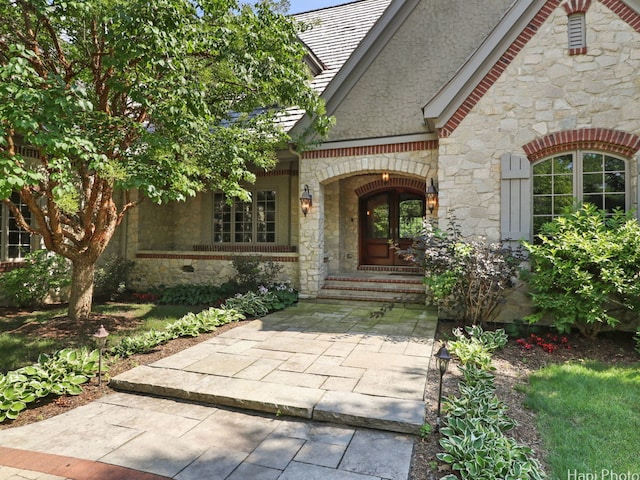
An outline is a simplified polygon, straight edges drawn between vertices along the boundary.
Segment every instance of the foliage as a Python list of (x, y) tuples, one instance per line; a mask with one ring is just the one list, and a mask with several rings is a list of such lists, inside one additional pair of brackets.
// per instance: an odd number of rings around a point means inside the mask
[(269, 288), (276, 284), (278, 277), (282, 270), (282, 265), (272, 261), (266, 261), (262, 258), (258, 256), (235, 256), (232, 261), (232, 265), (236, 272), (235, 276), (231, 278), (230, 283), (236, 286), (238, 292), (243, 293), (255, 291), (261, 286)]
[(513, 279), (517, 276), (519, 261), (519, 252), (513, 250), (503, 243), (487, 243), (483, 240), (465, 239), (455, 218), (451, 216), (447, 232), (436, 228), (432, 223), (425, 221), (423, 231), (414, 239), (412, 247), (406, 250), (399, 250), (398, 255), (425, 269), (425, 282), (431, 302), (436, 304), (457, 318), (474, 325), (491, 320), (497, 314), (507, 292), (513, 285)]
[(119, 344), (108, 350), (111, 355), (124, 358), (139, 353), (145, 353), (170, 340), (185, 336), (195, 337), (202, 333), (214, 331), (217, 326), (243, 319), (244, 315), (232, 309), (225, 309), (211, 308), (198, 313), (189, 313), (180, 319), (166, 326), (162, 332), (154, 329), (138, 335), (123, 338)]
[(26, 255), (22, 267), (0, 274), (0, 291), (3, 297), (18, 307), (32, 307), (42, 305), (48, 295), (59, 295), (70, 283), (70, 263), (62, 257), (44, 250), (39, 250)]
[(552, 314), (555, 328), (563, 333), (575, 326), (583, 335), (594, 337), (601, 331), (614, 328), (621, 322), (623, 313), (637, 309), (640, 304), (640, 225), (630, 214), (617, 211), (611, 216), (589, 204), (585, 204), (581, 209), (558, 217), (543, 226), (536, 243), (525, 242), (524, 246), (530, 253), (532, 273), (528, 281), (532, 290), (532, 299), (539, 312), (527, 318), (530, 322), (536, 322), (546, 314)]
[(158, 289), (157, 296), (158, 303), (165, 304), (188, 305), (219, 305), (235, 291), (234, 285), (224, 284), (220, 286), (186, 284), (184, 285), (177, 285)]
[(272, 291), (263, 286), (259, 287), (258, 292), (248, 292), (244, 294), (239, 293), (229, 299), (224, 303), (225, 308), (233, 308), (249, 316), (254, 316), (258, 317), (263, 316), (271, 312), (285, 308), (297, 302), (297, 292), (291, 287), (286, 284), (277, 284)]
[[(46, 248), (72, 260), (75, 270), (69, 309), (71, 318), (85, 318), (90, 314), (93, 268), (129, 209), (139, 202), (128, 194), (132, 189), (156, 203), (187, 199), (214, 185), (230, 198), (249, 199), (243, 185), (256, 179), (253, 171), (273, 168), (277, 146), (305, 142), (305, 138), (291, 139), (278, 120), (284, 108), (296, 107), (306, 111), (313, 123), (306, 135), (326, 133), (331, 122), (324, 114), (324, 104), (309, 82), (309, 72), (303, 59), (307, 49), (296, 37), (302, 27), (294, 19), (276, 11), (272, 2), (265, 0), (252, 7), (230, 0), (194, 2), (190, 0), (79, 0), (67, 1), (33, 0), (0, 3), (0, 200), (8, 206), (22, 229), (40, 236)], [(32, 222), (28, 222), (10, 196), (16, 191), (31, 213)]]
[(58, 395), (76, 395), (81, 393), (81, 386), (98, 373), (99, 351), (64, 349), (51, 356), (42, 354), (36, 364), (24, 367), (0, 376), (0, 422), (9, 419), (15, 419), (28, 404), (51, 394)]
[(96, 268), (94, 283), (95, 281), (94, 296), (102, 296), (109, 297), (115, 294), (120, 293), (126, 289), (131, 271), (134, 268), (135, 262), (116, 255), (110, 255), (100, 261)]
[(610, 478), (615, 478), (616, 471), (621, 479), (624, 472), (637, 472), (640, 455), (640, 417), (637, 413), (640, 396), (640, 364), (629, 364), (609, 365), (598, 362), (580, 360), (576, 362), (552, 363), (532, 374), (527, 384), (525, 405), (536, 415), (538, 429), (547, 450), (553, 453), (546, 458), (552, 478), (566, 478), (567, 472), (611, 472)]
[(635, 348), (638, 353), (640, 353), (640, 327), (639, 327), (636, 333), (635, 339), (636, 343), (636, 348)]
[[(545, 477), (540, 465), (532, 456), (532, 450), (503, 434), (515, 426), (516, 422), (507, 416), (507, 408), (495, 395), (494, 375), (470, 361), (466, 366), (462, 367), (463, 379), (459, 384), (459, 396), (445, 400), (444, 408), (447, 413), (446, 426), (439, 430), (442, 436), (440, 443), (445, 452), (437, 454), (438, 460), (451, 464), (451, 469), (459, 471), (462, 480), (527, 479), (541, 479)], [(451, 474), (442, 478), (448, 480), (458, 480), (455, 475)]]
[(524, 350), (530, 350), (537, 346), (547, 353), (552, 353), (559, 348), (570, 349), (572, 348), (567, 337), (565, 336), (559, 336), (548, 332), (546, 336), (542, 336), (532, 333), (526, 338), (519, 338), (515, 341)]
[(456, 356), (464, 366), (470, 364), (483, 369), (491, 369), (491, 353), (496, 350), (502, 348), (507, 342), (507, 335), (503, 329), (498, 329), (494, 331), (485, 331), (478, 325), (465, 327), (468, 337), (461, 328), (454, 329), (453, 334), (457, 339), (449, 343), (449, 351)]

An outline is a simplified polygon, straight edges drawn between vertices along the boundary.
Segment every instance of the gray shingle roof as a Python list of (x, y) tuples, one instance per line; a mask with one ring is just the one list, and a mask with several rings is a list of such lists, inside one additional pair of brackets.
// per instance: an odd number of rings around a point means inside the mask
[[(308, 29), (300, 34), (301, 40), (306, 44), (327, 68), (313, 79), (312, 86), (321, 94), (391, 2), (391, 0), (360, 0), (344, 4), (292, 15), (295, 19), (309, 25)], [(297, 122), (303, 116), (304, 112), (298, 109), (290, 109), (283, 115), (282, 122), (287, 131)]]

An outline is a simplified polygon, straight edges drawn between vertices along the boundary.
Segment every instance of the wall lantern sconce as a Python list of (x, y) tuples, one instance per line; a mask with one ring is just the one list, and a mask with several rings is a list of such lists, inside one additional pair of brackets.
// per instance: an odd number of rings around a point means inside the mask
[(302, 213), (306, 216), (309, 212), (312, 206), (312, 196), (310, 193), (308, 185), (305, 185), (300, 199)]
[(383, 182), (385, 183), (389, 182), (389, 179), (390, 177), (388, 172), (383, 172), (381, 176)]
[(427, 207), (431, 215), (434, 209), (438, 206), (438, 191), (434, 183), (433, 177), (431, 178), (430, 183), (426, 191), (426, 197)]
[(441, 424), (440, 415), (441, 409), (442, 387), (443, 377), (447, 370), (451, 357), (447, 349), (445, 344), (443, 344), (435, 355), (437, 359), (437, 364), (440, 376), (439, 387), (437, 410), (436, 424), (435, 431), (438, 432), (440, 428), (440, 422)]
[(93, 336), (96, 342), (97, 346), (99, 350), (99, 355), (98, 378), (98, 385), (101, 385), (102, 375), (102, 354), (106, 344), (108, 335), (109, 335), (108, 331), (101, 325), (97, 332)]

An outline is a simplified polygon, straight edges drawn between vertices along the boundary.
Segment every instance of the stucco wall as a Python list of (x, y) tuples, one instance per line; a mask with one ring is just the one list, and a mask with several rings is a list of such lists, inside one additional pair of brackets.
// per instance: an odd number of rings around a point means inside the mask
[(421, 109), (431, 96), (452, 77), (456, 70), (482, 41), (497, 22), (512, 0), (452, 0), (444, 2), (440, 0), (422, 0), (349, 93), (334, 114), (337, 120), (335, 127), (330, 131), (329, 140), (335, 140), (400, 135), (425, 132)]
[[(597, 127), (621, 130), (636, 134), (640, 133), (640, 85), (636, 76), (640, 68), (640, 35), (599, 2), (593, 1), (586, 15), (588, 53), (571, 57), (567, 52), (567, 16), (562, 8), (556, 9), (492, 87), (449, 137), (440, 140), (439, 180), (440, 186), (440, 218), (444, 217), (449, 210), (454, 209), (458, 218), (463, 220), (464, 235), (484, 235), (493, 241), (500, 238), (500, 158), (503, 153), (523, 154), (522, 146), (533, 139), (561, 130)], [(632, 179), (637, 173), (635, 158), (630, 172)], [(636, 195), (631, 195), (633, 208)]]

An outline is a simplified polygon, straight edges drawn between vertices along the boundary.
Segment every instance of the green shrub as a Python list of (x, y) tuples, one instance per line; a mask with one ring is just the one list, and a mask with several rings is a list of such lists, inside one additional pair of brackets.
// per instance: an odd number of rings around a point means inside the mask
[(425, 222), (423, 230), (419, 236), (415, 237), (411, 248), (397, 251), (403, 258), (424, 269), (429, 300), (455, 318), (474, 325), (492, 320), (497, 314), (507, 292), (513, 285), (513, 280), (517, 275), (521, 256), (519, 252), (510, 248), (506, 243), (488, 243), (484, 241), (463, 238), (455, 217), (450, 217), (449, 229), (445, 231), (435, 228), (430, 222)]
[(125, 358), (135, 354), (148, 352), (156, 347), (176, 338), (189, 336), (196, 337), (203, 333), (214, 331), (218, 326), (244, 319), (244, 315), (232, 309), (211, 308), (197, 313), (189, 313), (180, 319), (166, 326), (163, 331), (153, 330), (137, 335), (123, 338), (117, 345), (109, 349), (109, 353), (114, 356)]
[(99, 297), (110, 297), (115, 294), (123, 292), (127, 287), (130, 274), (136, 262), (126, 259), (117, 255), (111, 255), (103, 258), (96, 267), (94, 281), (94, 296)]
[(62, 257), (46, 250), (39, 250), (26, 255), (23, 266), (0, 275), (0, 289), (3, 297), (17, 307), (35, 307), (43, 304), (48, 295), (59, 296), (65, 288), (71, 284), (71, 266), (69, 261)]
[(601, 331), (615, 328), (621, 321), (625, 313), (640, 307), (640, 225), (630, 214), (617, 211), (611, 216), (589, 204), (585, 204), (581, 209), (558, 217), (543, 226), (536, 243), (525, 242), (524, 246), (530, 253), (532, 272), (527, 279), (532, 291), (533, 302), (538, 311), (526, 319), (533, 323), (546, 314), (551, 314), (556, 328), (562, 332), (569, 331), (573, 326), (586, 336), (594, 337)]
[(491, 353), (496, 350), (503, 347), (507, 342), (507, 336), (504, 330), (500, 329), (493, 331), (484, 331), (480, 326), (477, 325), (464, 328), (468, 336), (459, 328), (454, 330), (453, 333), (456, 339), (448, 344), (450, 350), (460, 361), (462, 365), (470, 364), (475, 365), (479, 368), (487, 369), (491, 369)]
[[(447, 414), (446, 425), (439, 430), (442, 436), (440, 444), (445, 452), (436, 455), (439, 460), (451, 465), (452, 469), (458, 471), (463, 480), (527, 479), (538, 480), (545, 478), (542, 468), (534, 457), (531, 449), (506, 436), (505, 433), (518, 424), (507, 415), (507, 407), (495, 395), (495, 388), (494, 376), (484, 369), (471, 363), (461, 369), (463, 373), (463, 379), (459, 384), (459, 395), (445, 400), (444, 409)], [(443, 480), (458, 480), (457, 476), (451, 474), (443, 477)]]
[(85, 349), (78, 350), (64, 349), (51, 356), (41, 354), (37, 363), (9, 372), (5, 375), (0, 374), (0, 421), (17, 418), (20, 412), (27, 408), (27, 404), (52, 394), (57, 395), (77, 395), (82, 391), (80, 386), (98, 373), (99, 363), (99, 354), (97, 350), (89, 351)]
[(184, 285), (177, 285), (170, 287), (161, 288), (156, 292), (159, 304), (182, 305), (218, 305), (235, 292), (235, 286), (227, 283), (220, 286), (206, 285), (196, 285), (192, 284)]
[(265, 261), (262, 257), (254, 256), (238, 256), (233, 258), (232, 265), (236, 272), (235, 276), (231, 278), (230, 283), (236, 286), (236, 292), (243, 293), (257, 290), (261, 286), (269, 288), (276, 284), (279, 276), (283, 268), (283, 266), (272, 261)]
[(232, 297), (226, 300), (224, 304), (225, 308), (234, 309), (246, 315), (251, 316), (260, 317), (266, 315), (271, 312), (283, 309), (297, 302), (298, 297), (297, 292), (291, 287), (286, 284), (277, 284), (271, 290), (261, 285), (256, 292), (239, 293)]

